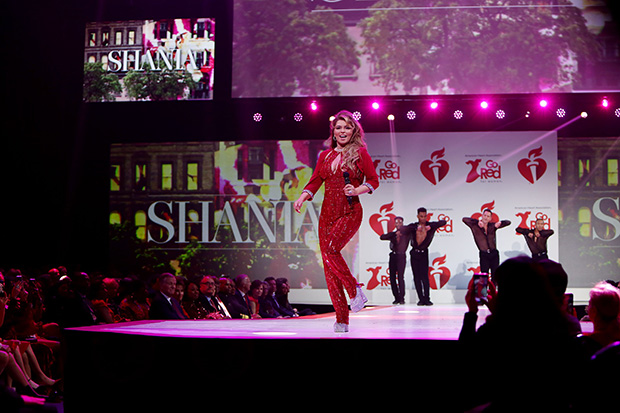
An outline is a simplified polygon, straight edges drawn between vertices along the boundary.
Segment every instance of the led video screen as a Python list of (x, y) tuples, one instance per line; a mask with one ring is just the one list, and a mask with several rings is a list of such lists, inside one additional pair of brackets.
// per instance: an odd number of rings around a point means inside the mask
[(87, 102), (118, 101), (209, 100), (213, 98), (213, 90), (215, 71), (215, 18), (184, 18), (180, 19), (136, 20), (87, 23), (85, 31), (83, 100)]
[(617, 49), (618, 37), (611, 14), (600, 3), (571, 0), (537, 1), (462, 0), (447, 2), (434, 0), (234, 0), (234, 30), (232, 97), (239, 98), (308, 96), (339, 96), (469, 94), (571, 92), (620, 89)]

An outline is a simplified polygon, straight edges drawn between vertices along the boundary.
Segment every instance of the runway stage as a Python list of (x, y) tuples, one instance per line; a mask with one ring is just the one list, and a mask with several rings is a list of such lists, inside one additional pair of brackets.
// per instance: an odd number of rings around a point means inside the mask
[[(413, 305), (370, 307), (350, 316), (350, 333), (333, 333), (334, 313), (288, 319), (157, 321), (134, 322), (69, 329), (66, 336), (65, 412), (72, 412), (124, 410), (162, 407), (166, 403), (182, 409), (194, 408), (198, 397), (204, 404), (206, 396), (210, 404), (231, 403), (237, 407), (253, 408), (265, 404), (265, 397), (274, 403), (286, 403), (295, 410), (304, 410), (311, 406), (319, 408), (336, 403), (363, 408), (366, 403), (393, 392), (404, 393), (416, 400), (411, 406), (429, 403), (443, 411), (459, 411), (454, 406), (466, 396), (459, 393), (459, 382), (465, 379), (469, 356), (460, 353), (457, 340), (466, 306), (449, 304), (423, 307)], [(332, 397), (342, 392), (359, 396), (354, 402), (349, 396), (343, 399)], [(487, 313), (481, 308), (478, 322), (482, 323)]]

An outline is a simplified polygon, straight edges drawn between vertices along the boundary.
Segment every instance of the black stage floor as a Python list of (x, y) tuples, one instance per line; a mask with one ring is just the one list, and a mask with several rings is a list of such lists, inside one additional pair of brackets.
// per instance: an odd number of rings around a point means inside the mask
[[(349, 333), (333, 333), (334, 313), (288, 319), (159, 321), (134, 322), (69, 329), (66, 335), (67, 352), (64, 412), (119, 411), (163, 411), (164, 407), (180, 411), (198, 409), (204, 411), (228, 409), (235, 411), (268, 407), (296, 411), (304, 411), (317, 408), (356, 410), (427, 408), (437, 411), (460, 411), (461, 402), (468, 397), (461, 392), (463, 380), (481, 380), (490, 380), (477, 368), (476, 355), (461, 354), (457, 340), (466, 306), (462, 305), (437, 305), (429, 307), (405, 306), (369, 307), (351, 316)], [(486, 313), (481, 309), (479, 323), (483, 322)]]

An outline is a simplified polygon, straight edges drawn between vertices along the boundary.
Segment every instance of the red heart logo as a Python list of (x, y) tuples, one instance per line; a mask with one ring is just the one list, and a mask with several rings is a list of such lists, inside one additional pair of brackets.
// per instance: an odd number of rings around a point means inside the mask
[[(430, 288), (437, 290), (441, 288), (446, 285), (449, 280), (451, 276), (450, 270), (446, 267), (442, 266), (446, 261), (446, 255), (434, 259), (431, 267), (429, 267), (429, 280)], [(437, 284), (437, 280), (439, 280), (439, 287)]]
[(420, 164), (420, 168), (421, 172), (426, 179), (434, 185), (437, 185), (447, 174), (449, 170), (449, 166), (448, 162), (442, 159), (445, 153), (445, 148), (441, 148), (443, 149), (433, 152), (432, 153), (430, 159), (425, 160)]
[(396, 217), (395, 214), (391, 213), (393, 209), (393, 202), (380, 206), (380, 212), (375, 214), (371, 215), (369, 219), (369, 223), (371, 227), (378, 235), (382, 235), (389, 232), (393, 231), (395, 227), (395, 223), (394, 221)]
[(528, 181), (533, 184), (543, 176), (546, 171), (547, 167), (547, 163), (544, 159), (539, 157), (542, 155), (542, 146), (532, 150), (528, 153), (528, 157), (520, 160), (517, 165), (519, 171), (522, 176)]

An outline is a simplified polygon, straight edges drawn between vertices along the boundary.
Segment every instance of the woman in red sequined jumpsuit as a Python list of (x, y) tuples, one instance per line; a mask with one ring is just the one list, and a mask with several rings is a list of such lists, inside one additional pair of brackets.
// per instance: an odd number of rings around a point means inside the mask
[(312, 199), (323, 183), (325, 183), (325, 193), (319, 220), (319, 240), (327, 286), (336, 315), (336, 323), (333, 329), (337, 332), (348, 332), (349, 310), (345, 293), (351, 298), (351, 311), (360, 311), (367, 300), (342, 255), (341, 251), (356, 233), (361, 225), (363, 213), (359, 195), (372, 192), (378, 187), (379, 182), (373, 162), (367, 150), (362, 127), (348, 111), (341, 111), (335, 116), (330, 125), (331, 132), (327, 149), (321, 153), (311, 179), (294, 205), (298, 213), (304, 201)]

